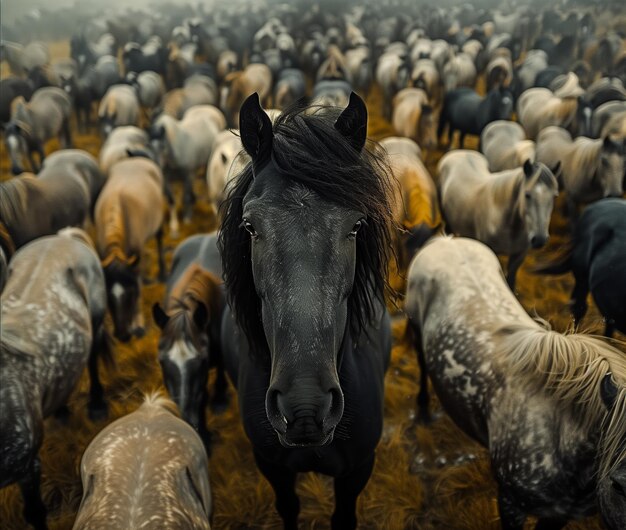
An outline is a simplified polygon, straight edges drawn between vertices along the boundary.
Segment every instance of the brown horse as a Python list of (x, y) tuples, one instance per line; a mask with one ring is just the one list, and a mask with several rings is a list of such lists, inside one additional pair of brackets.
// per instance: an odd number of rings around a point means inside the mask
[(164, 202), (163, 193), (163, 178), (160, 168), (148, 158), (134, 157), (117, 162), (110, 170), (107, 182), (102, 190), (95, 207), (95, 217), (97, 232), (97, 247), (102, 260), (107, 286), (108, 300), (117, 338), (125, 342), (131, 339), (131, 333), (142, 337), (144, 330), (144, 321), (141, 309), (141, 283), (139, 265), (144, 245), (149, 238), (156, 237), (158, 252), (160, 278), (164, 278), (165, 267), (163, 259), (162, 230)]
[(155, 395), (147, 396), (140, 409), (119, 419), (102, 430), (86, 449), (81, 462), (81, 475), (84, 493), (73, 529), (78, 530), (94, 529), (109, 530), (132, 529), (159, 530), (163, 529), (210, 530), (210, 518), (212, 514), (212, 504), (207, 455), (197, 434), (178, 417), (175, 404), (168, 399)]

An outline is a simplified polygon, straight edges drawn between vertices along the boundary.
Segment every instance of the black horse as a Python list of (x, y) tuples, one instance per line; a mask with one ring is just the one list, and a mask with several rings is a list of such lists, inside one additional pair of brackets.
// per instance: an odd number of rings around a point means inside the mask
[(626, 275), (624, 274), (626, 261), (626, 200), (617, 198), (608, 198), (597, 201), (585, 209), (578, 222), (571, 247), (566, 252), (556, 263), (540, 268), (538, 272), (550, 274), (562, 274), (572, 270), (576, 282), (571, 297), (571, 304), (575, 323), (579, 324), (587, 310), (587, 296), (590, 291), (599, 310), (605, 319), (605, 335), (610, 338), (616, 329), (626, 334)]
[(273, 126), (255, 94), (246, 99), (239, 114), (242, 144), (253, 160), (238, 177), (223, 207), (224, 216), (219, 242), (230, 308), (222, 322), (223, 352), (227, 369), (239, 393), (240, 412), (246, 433), (252, 443), (257, 464), (275, 491), (277, 508), (286, 529), (296, 529), (300, 503), (294, 491), (297, 472), (315, 471), (335, 477), (335, 510), (332, 517), (332, 529), (356, 528), (356, 499), (370, 478), (383, 422), (383, 382), (390, 355), (390, 322), (384, 303), (388, 252), (391, 247), (390, 189), (389, 170), (382, 158), (366, 149), (367, 111), (362, 100), (352, 92), (348, 106), (340, 115), (336, 108), (313, 114), (299, 105), (284, 112)]
[(494, 88), (483, 98), (470, 88), (464, 87), (450, 91), (445, 95), (443, 108), (441, 112), (437, 134), (440, 141), (447, 124), (448, 127), (448, 143), (451, 143), (453, 135), (456, 130), (460, 131), (459, 146), (463, 149), (465, 134), (471, 134), (479, 136), (486, 125), (495, 120), (509, 119), (513, 109), (513, 95), (508, 89), (500, 87)]

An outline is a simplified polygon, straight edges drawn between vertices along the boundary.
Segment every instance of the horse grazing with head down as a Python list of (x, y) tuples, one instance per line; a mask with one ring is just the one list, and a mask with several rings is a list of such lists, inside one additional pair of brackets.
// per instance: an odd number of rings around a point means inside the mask
[(419, 419), (428, 420), (428, 376), (446, 412), (459, 427), (489, 450), (492, 469), (498, 484), (498, 502), (502, 528), (508, 530), (522, 530), (527, 514), (539, 517), (536, 529), (562, 529), (569, 521), (599, 512), (610, 530), (626, 529), (626, 358), (623, 353), (599, 339), (579, 334), (566, 335), (547, 330), (531, 319), (504, 282), (498, 259), (485, 245), (469, 239), (439, 238), (429, 243), (417, 254), (410, 268), (405, 307), (413, 330), (421, 373), (418, 400)]
[[(466, 150), (456, 150), (443, 156), (438, 167), (439, 177), (437, 181), (443, 216), (450, 232), (480, 240), (496, 252), (508, 255), (507, 280), (511, 289), (515, 288), (516, 273), (530, 248), (540, 248), (546, 244), (549, 237), (549, 225), (555, 197), (558, 193), (558, 184), (553, 172), (543, 164), (526, 161), (522, 167), (493, 173), (489, 171), (487, 159), (479, 153)], [(558, 164), (553, 171), (558, 172)]]
[(390, 325), (383, 298), (386, 285), (387, 259), (391, 241), (391, 186), (384, 159), (366, 149), (367, 111), (362, 100), (352, 92), (348, 106), (341, 113), (331, 108), (318, 113), (296, 107), (279, 116), (274, 126), (261, 108), (257, 94), (250, 96), (240, 110), (240, 129), (243, 146), (253, 160), (234, 182), (223, 208), (225, 213), (219, 240), (230, 310), (225, 312), (222, 329), (226, 368), (238, 388), (242, 420), (260, 470), (275, 490), (277, 508), (286, 529), (296, 529), (300, 503), (294, 489), (297, 472), (317, 471), (335, 477), (335, 510), (332, 517), (332, 529), (350, 529), (356, 526), (355, 502), (371, 475), (383, 420), (383, 381), (390, 354)]

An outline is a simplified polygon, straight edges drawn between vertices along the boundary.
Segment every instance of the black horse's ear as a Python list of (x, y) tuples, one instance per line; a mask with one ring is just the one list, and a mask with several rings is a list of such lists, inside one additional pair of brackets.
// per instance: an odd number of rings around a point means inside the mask
[(243, 146), (245, 150), (251, 157), (254, 165), (258, 166), (268, 160), (271, 153), (273, 136), (271, 120), (261, 106), (258, 93), (255, 92), (246, 99), (242, 105), (240, 111), (240, 135)]
[(357, 151), (361, 151), (365, 145), (367, 134), (367, 124), (368, 116), (366, 106), (364, 102), (355, 92), (351, 92), (348, 106), (344, 110), (338, 118), (334, 125), (335, 129), (343, 135)]
[(152, 312), (153, 318), (158, 327), (159, 327), (162, 331), (167, 324), (170, 318), (165, 312), (157, 301), (152, 308)]
[(199, 302), (193, 314), (193, 320), (195, 324), (198, 329), (204, 329), (206, 326), (208, 318), (208, 310), (206, 304)]
[(608, 411), (611, 411), (618, 397), (618, 389), (612, 379), (612, 373), (608, 372), (603, 378), (600, 385), (600, 394), (603, 401)]
[(532, 159), (526, 159), (523, 165), (524, 175), (525, 173), (526, 178), (531, 178), (534, 172), (533, 169), (533, 164), (531, 160)]

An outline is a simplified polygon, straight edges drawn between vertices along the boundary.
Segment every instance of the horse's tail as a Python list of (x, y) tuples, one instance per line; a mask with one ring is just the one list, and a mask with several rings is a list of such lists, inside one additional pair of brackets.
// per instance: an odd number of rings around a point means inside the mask
[(551, 263), (543, 264), (539, 264), (532, 269), (532, 273), (539, 274), (555, 275), (567, 273), (572, 269), (572, 264), (573, 244), (569, 243), (565, 248), (557, 259)]

